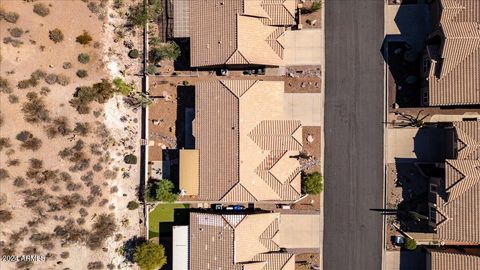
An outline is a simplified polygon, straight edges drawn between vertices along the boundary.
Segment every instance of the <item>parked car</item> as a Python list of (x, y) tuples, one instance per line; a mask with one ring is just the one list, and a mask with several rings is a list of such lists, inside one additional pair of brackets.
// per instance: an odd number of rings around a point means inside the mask
[(225, 208), (226, 210), (235, 211), (240, 211), (245, 210), (245, 207), (241, 205), (231, 205)]
[(397, 246), (404, 246), (404, 245), (406, 241), (406, 240), (404, 236), (396, 235), (398, 236), (393, 236), (392, 239), (392, 243)]
[(211, 207), (212, 209), (217, 210), (223, 210), (224, 208), (223, 204), (212, 204)]
[(227, 76), (228, 74), (228, 70), (226, 69), (220, 69), (216, 70), (216, 75), (219, 76)]

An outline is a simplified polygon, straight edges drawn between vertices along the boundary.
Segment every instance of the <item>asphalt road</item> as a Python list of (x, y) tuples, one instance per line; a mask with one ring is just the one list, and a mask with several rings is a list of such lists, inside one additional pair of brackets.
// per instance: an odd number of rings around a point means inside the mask
[(331, 0), (325, 4), (326, 53), (325, 110), (325, 185), (324, 202), (325, 216), (323, 262), (325, 270), (370, 270), (381, 269), (382, 261), (382, 219), (379, 213), (370, 211), (371, 208), (382, 208), (383, 202), (383, 138), (384, 90), (383, 61), (380, 51), (384, 36), (384, 0)]

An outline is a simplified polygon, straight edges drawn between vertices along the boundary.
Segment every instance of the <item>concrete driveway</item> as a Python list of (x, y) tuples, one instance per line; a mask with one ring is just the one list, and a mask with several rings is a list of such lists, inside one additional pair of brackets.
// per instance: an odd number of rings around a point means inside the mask
[(322, 100), (322, 95), (319, 93), (284, 93), (284, 110), (287, 119), (300, 120), (303, 126), (320, 126), (323, 118), (321, 107), (323, 103)]
[(284, 48), (284, 61), (287, 66), (312, 65), (322, 65), (322, 55), (323, 48), (321, 40), (323, 39), (323, 31), (320, 29), (303, 29), (305, 30), (286, 31), (281, 40), (280, 40)]

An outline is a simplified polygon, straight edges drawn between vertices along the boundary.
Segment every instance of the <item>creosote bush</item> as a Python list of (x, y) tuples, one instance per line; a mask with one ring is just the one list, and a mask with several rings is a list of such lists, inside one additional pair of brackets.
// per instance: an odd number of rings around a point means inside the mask
[(42, 3), (35, 3), (33, 7), (33, 11), (37, 14), (43, 17), (47, 16), (50, 12), (49, 8), (44, 4)]
[(0, 76), (0, 92), (7, 94), (9, 94), (13, 92), (13, 90), (8, 80), (7, 79)]
[(80, 69), (82, 70), (78, 70), (76, 73), (76, 75), (80, 78), (84, 78), (88, 76), (88, 74), (86, 70)]
[(77, 42), (83, 45), (87, 45), (88, 44), (93, 40), (90, 34), (86, 31), (84, 31), (83, 34), (76, 37), (76, 42)]
[(71, 62), (64, 62), (62, 66), (63, 69), (70, 69), (72, 66)]
[(0, 9), (0, 22), (3, 19), (8, 22), (11, 23), (16, 23), (19, 18), (19, 14), (15, 12), (8, 12), (1, 8)]
[(42, 98), (38, 96), (38, 94), (34, 92), (29, 92), (26, 96), (28, 101), (24, 103), (22, 107), (22, 111), (24, 114), (24, 118), (27, 122), (32, 123), (48, 122), (50, 120), (49, 116), (49, 112), (46, 108), (46, 106)]
[(64, 40), (64, 36), (61, 30), (57, 28), (54, 29), (49, 31), (49, 37), (54, 43), (58, 43)]
[(8, 30), (11, 36), (16, 38), (20, 38), (23, 34), (24, 32), (21, 28), (15, 27), (13, 28), (12, 28)]
[(22, 142), (20, 146), (24, 149), (28, 149), (34, 151), (35, 151), (41, 148), (42, 142), (41, 140), (33, 136), (33, 134), (27, 131), (22, 131), (16, 135), (16, 139)]
[(12, 213), (10, 211), (6, 210), (0, 210), (0, 223), (4, 223), (12, 219)]

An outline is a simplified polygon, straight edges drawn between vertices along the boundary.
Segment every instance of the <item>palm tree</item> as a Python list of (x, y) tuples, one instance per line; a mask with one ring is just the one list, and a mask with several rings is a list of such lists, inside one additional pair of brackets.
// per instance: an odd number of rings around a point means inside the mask
[(395, 111), (395, 115), (399, 115), (400, 122), (387, 122), (385, 123), (390, 124), (397, 128), (414, 127), (418, 128), (422, 128), (427, 126), (427, 122), (426, 124), (423, 120), (429, 116), (429, 114), (424, 115), (426, 116), (420, 117), (420, 115), (423, 110), (420, 110), (417, 114), (416, 116), (401, 112), (400, 113), (396, 112)]

